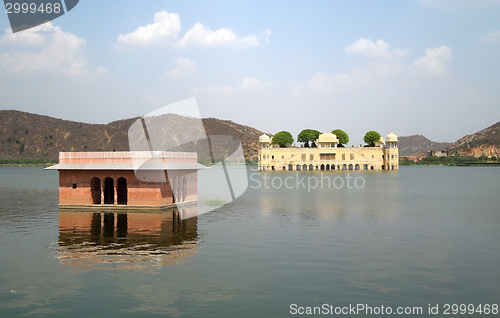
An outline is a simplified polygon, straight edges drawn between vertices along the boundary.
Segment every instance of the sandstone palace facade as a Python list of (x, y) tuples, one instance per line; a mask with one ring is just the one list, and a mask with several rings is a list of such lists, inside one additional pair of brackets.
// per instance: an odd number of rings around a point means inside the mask
[(272, 144), (272, 138), (264, 134), (259, 137), (258, 164), (258, 170), (399, 170), (398, 157), (399, 157), (398, 148), (398, 138), (392, 131), (385, 139), (381, 138), (375, 145), (375, 147), (338, 147), (339, 142), (335, 134), (329, 133), (325, 133), (321, 134), (316, 142), (317, 147), (313, 148), (299, 148), (295, 147), (279, 148), (279, 145)]

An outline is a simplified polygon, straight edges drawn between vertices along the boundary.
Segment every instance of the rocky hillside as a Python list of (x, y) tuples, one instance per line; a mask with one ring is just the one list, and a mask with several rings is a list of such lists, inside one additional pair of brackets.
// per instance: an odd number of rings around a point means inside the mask
[[(0, 110), (0, 159), (57, 159), (59, 151), (129, 151), (128, 134), (129, 127), (138, 119), (133, 118), (116, 121), (106, 124), (90, 124), (65, 120), (13, 110)], [(240, 139), (246, 160), (256, 160), (257, 150), (258, 137), (263, 133), (253, 128), (235, 123), (231, 121), (212, 118), (201, 119), (207, 135), (228, 135)], [(189, 118), (176, 121), (178, 126), (188, 126), (195, 119)], [(165, 118), (165, 122), (173, 122), (173, 118)]]
[(483, 155), (489, 157), (495, 156), (500, 157), (500, 122), (497, 123), (485, 129), (470, 135), (466, 135), (451, 145), (448, 149), (449, 153), (454, 155), (479, 157)]
[(398, 137), (399, 143), (399, 152), (400, 156), (418, 156), (425, 155), (428, 151), (433, 150), (443, 150), (451, 145), (451, 143), (441, 142), (434, 142), (421, 135), (412, 135), (408, 136)]

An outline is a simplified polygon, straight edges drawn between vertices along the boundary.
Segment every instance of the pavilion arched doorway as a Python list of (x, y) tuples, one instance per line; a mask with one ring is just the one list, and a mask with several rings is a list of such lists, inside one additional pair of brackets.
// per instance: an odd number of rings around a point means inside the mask
[(93, 204), (101, 204), (101, 182), (99, 178), (97, 177), (95, 177), (91, 179), (90, 183), (91, 191), (91, 195)]
[(104, 204), (114, 204), (114, 182), (113, 178), (109, 177), (107, 177), (104, 182)]
[(117, 182), (117, 204), (123, 205), (127, 205), (128, 201), (128, 194), (127, 185), (127, 181), (124, 177), (120, 177)]

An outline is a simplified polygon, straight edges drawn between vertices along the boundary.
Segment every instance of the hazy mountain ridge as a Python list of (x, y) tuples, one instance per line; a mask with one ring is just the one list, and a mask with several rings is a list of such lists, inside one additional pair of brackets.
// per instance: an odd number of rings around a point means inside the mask
[(428, 151), (433, 150), (443, 150), (451, 145), (453, 143), (441, 142), (436, 142), (432, 141), (421, 135), (412, 135), (410, 136), (406, 136), (398, 137), (399, 143), (399, 152), (400, 156), (419, 156), (426, 155)]
[(479, 157), (483, 155), (489, 157), (493, 156), (500, 157), (500, 122), (498, 122), (484, 129), (473, 134), (464, 136), (451, 145), (448, 149), (449, 153), (454, 155)]
[[(0, 110), (0, 159), (57, 159), (59, 151), (129, 151), (128, 136), (128, 129), (139, 118), (132, 118), (115, 121), (105, 124), (92, 124), (77, 122), (13, 110)], [(401, 156), (420, 155), (426, 155), (429, 150), (448, 150), (451, 155), (472, 156), (478, 157), (482, 155), (500, 157), (500, 122), (476, 133), (464, 136), (454, 143), (440, 142), (434, 142), (421, 135), (399, 136), (399, 150)], [(246, 160), (256, 160), (258, 149), (258, 138), (263, 132), (251, 127), (235, 123), (229, 120), (222, 120), (214, 118), (206, 118), (202, 119), (204, 131), (209, 135), (227, 135), (236, 137), (241, 142)], [(189, 126), (189, 130), (196, 134), (201, 126), (194, 130), (192, 126), (199, 122), (192, 118), (169, 115), (174, 116), (165, 120), (166, 126), (175, 130), (182, 131)], [(185, 151), (199, 150), (202, 145), (195, 142), (184, 147)], [(234, 144), (228, 141), (227, 146), (222, 152), (226, 152), (234, 148)]]
[[(0, 110), (0, 159), (57, 159), (60, 151), (129, 151), (128, 136), (129, 127), (139, 118), (132, 118), (115, 121), (105, 124), (92, 124), (77, 122), (13, 110)], [(201, 119), (207, 135), (227, 135), (237, 137), (241, 142), (246, 160), (256, 160), (258, 145), (258, 138), (263, 132), (248, 126), (240, 125), (228, 120), (221, 120), (214, 118)], [(186, 125), (194, 119), (186, 118), (176, 125)]]

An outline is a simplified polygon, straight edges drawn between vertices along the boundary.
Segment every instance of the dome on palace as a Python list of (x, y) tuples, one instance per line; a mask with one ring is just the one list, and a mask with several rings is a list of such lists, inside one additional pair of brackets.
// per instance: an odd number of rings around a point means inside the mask
[(388, 142), (398, 142), (398, 138), (397, 135), (395, 135), (391, 130), (391, 133), (387, 135), (386, 140)]
[(335, 134), (329, 133), (321, 133), (323, 134), (319, 135), (318, 142), (322, 143), (323, 142), (335, 143), (339, 143), (339, 141)]
[(270, 137), (265, 134), (261, 135), (259, 138), (259, 142), (264, 143), (269, 143), (271, 141)]

